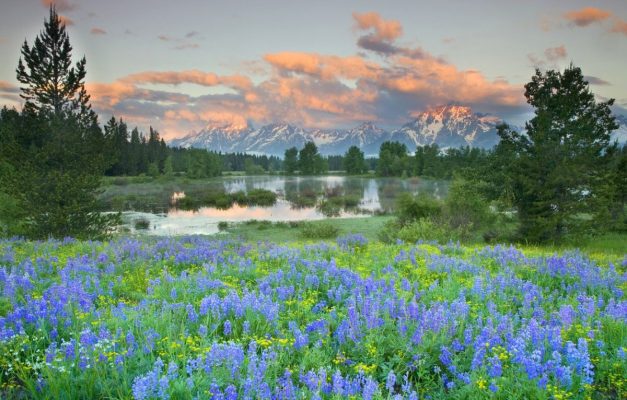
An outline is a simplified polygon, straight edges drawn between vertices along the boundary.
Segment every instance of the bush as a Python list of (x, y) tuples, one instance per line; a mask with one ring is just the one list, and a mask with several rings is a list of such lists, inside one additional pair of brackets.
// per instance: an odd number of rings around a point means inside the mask
[(277, 199), (276, 193), (272, 191), (263, 189), (254, 189), (249, 191), (247, 197), (247, 204), (250, 205), (267, 206), (271, 206), (275, 204)]
[(228, 222), (224, 221), (220, 221), (217, 226), (219, 231), (224, 231), (228, 229)]
[(302, 227), (300, 232), (302, 237), (308, 239), (326, 239), (335, 238), (339, 232), (338, 228), (328, 223), (304, 223)]
[(490, 210), (488, 202), (481, 194), (481, 183), (455, 179), (451, 185), (448, 196), (445, 202), (444, 211), (448, 222), (451, 227), (456, 229), (459, 228), (478, 231), (489, 229), (494, 225), (495, 219), (495, 214)]
[(134, 226), (136, 230), (146, 230), (150, 228), (150, 222), (147, 218), (141, 217), (134, 221)]
[(431, 196), (425, 194), (421, 194), (414, 196), (408, 193), (402, 193), (397, 200), (397, 214), (401, 226), (403, 226), (423, 218), (432, 218), (439, 217), (442, 213), (442, 206), (441, 202)]
[(468, 232), (466, 232), (462, 229), (456, 229), (452, 228), (446, 224), (439, 223), (431, 218), (421, 218), (403, 227), (398, 231), (397, 238), (409, 243), (414, 243), (420, 240), (427, 241), (434, 240), (442, 243), (446, 243), (452, 240), (455, 241), (468, 238)]
[(446, 243), (450, 240), (480, 240), (491, 241), (500, 240), (505, 231), (495, 229), (496, 215), (491, 211), (487, 201), (481, 195), (481, 183), (472, 183), (456, 178), (451, 185), (447, 199), (444, 203), (432, 197), (423, 194), (416, 196), (408, 194), (402, 194), (397, 201), (397, 219), (386, 224), (379, 234), (380, 240), (390, 243), (398, 239), (411, 243), (421, 240), (435, 240)]

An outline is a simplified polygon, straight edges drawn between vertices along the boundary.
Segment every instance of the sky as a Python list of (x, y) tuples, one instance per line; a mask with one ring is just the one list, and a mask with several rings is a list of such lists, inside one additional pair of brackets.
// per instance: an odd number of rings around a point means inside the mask
[(563, 69), (571, 63), (581, 68), (598, 100), (616, 99), (615, 113), (627, 114), (627, 0), (580, 1), (576, 0), (446, 0), (434, 1), (402, 0), (373, 1), (229, 0), (0, 0), (0, 104), (19, 108), (22, 104), (15, 72), (24, 40), (31, 44), (42, 29), (51, 3), (65, 20), (76, 61), (84, 55), (87, 60), (86, 87), (102, 124), (113, 115), (145, 131), (152, 125), (167, 139), (180, 137), (208, 126), (254, 126), (281, 121), (309, 128), (348, 128), (370, 120), (385, 128), (396, 128), (409, 121), (418, 113), (450, 102), (471, 107), (474, 112), (493, 114), (519, 126), (532, 115), (524, 97), (524, 87), (536, 70)]

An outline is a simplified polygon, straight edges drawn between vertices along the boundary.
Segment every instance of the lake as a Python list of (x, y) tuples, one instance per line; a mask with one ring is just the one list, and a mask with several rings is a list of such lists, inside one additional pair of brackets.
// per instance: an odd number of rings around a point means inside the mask
[[(445, 197), (449, 184), (445, 181), (414, 178), (374, 178), (331, 176), (302, 177), (298, 176), (235, 176), (189, 181), (132, 183), (107, 186), (102, 197), (110, 210), (122, 210), (125, 227), (132, 233), (138, 232), (154, 235), (212, 234), (218, 232), (219, 221), (241, 222), (253, 219), (259, 220), (280, 221), (316, 220), (330, 217), (341, 218), (372, 215), (376, 213), (393, 212), (396, 200), (401, 193), (426, 193), (438, 198)], [(234, 205), (227, 209), (203, 207), (193, 211), (181, 210), (176, 207), (176, 199), (186, 196), (190, 196), (209, 191), (223, 191), (227, 193), (247, 192), (253, 189), (263, 189), (272, 191), (277, 194), (277, 203), (268, 207)]]

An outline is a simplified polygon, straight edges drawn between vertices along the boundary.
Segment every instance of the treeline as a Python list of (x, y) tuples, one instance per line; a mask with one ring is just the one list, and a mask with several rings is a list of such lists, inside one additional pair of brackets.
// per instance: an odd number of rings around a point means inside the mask
[(230, 153), (224, 154), (198, 149), (173, 148), (168, 147), (158, 131), (150, 127), (147, 136), (136, 128), (130, 130), (125, 122), (112, 117), (104, 127), (105, 148), (104, 152), (111, 164), (104, 173), (109, 176), (134, 176), (143, 174), (152, 176), (182, 174), (191, 178), (205, 178), (219, 176), (224, 171), (244, 171), (248, 174), (259, 174), (281, 170), (282, 162), (277, 156), (255, 155), (240, 153)]
[(489, 162), (491, 151), (483, 149), (467, 147), (442, 149), (436, 144), (417, 147), (413, 155), (408, 154), (408, 150), (405, 145), (397, 142), (384, 142), (381, 147), (376, 171), (378, 176), (414, 176), (429, 177), (439, 179), (451, 179), (454, 174), (466, 169), (481, 168)]
[(354, 145), (343, 155), (322, 156), (313, 142), (307, 142), (301, 150), (293, 147), (285, 151), (284, 159), (274, 156), (239, 153), (228, 153), (224, 154), (201, 149), (169, 148), (158, 131), (150, 127), (147, 135), (135, 128), (131, 130), (124, 121), (113, 117), (104, 125), (105, 154), (110, 164), (104, 174), (108, 176), (134, 176), (143, 174), (152, 176), (165, 175), (184, 175), (190, 178), (205, 178), (217, 176), (226, 171), (243, 171), (249, 175), (284, 172), (288, 174), (299, 173), (303, 175), (322, 174), (332, 171), (344, 171), (348, 174), (357, 175), (375, 171), (377, 176), (388, 177), (419, 176), (440, 179), (450, 179), (454, 173), (470, 168), (482, 168), (489, 161), (491, 152), (486, 150), (471, 147), (441, 149), (435, 144), (416, 148), (414, 154), (410, 154), (406, 145), (398, 142), (384, 142), (380, 148), (379, 157), (366, 159), (363, 152)]

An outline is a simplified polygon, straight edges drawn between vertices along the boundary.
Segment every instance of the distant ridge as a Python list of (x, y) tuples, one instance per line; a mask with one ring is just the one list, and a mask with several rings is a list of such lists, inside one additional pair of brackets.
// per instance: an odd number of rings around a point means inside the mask
[[(499, 141), (496, 128), (503, 121), (496, 116), (474, 113), (466, 106), (452, 104), (438, 107), (416, 114), (414, 119), (396, 130), (388, 131), (377, 126), (372, 122), (365, 122), (351, 129), (305, 129), (288, 123), (274, 123), (255, 128), (251, 126), (213, 126), (170, 142), (171, 146), (188, 148), (192, 147), (224, 152), (242, 152), (282, 156), (287, 148), (293, 147), (302, 148), (307, 141), (315, 142), (321, 154), (328, 155), (344, 154), (352, 145), (359, 147), (366, 155), (377, 155), (382, 142), (392, 140), (404, 143), (412, 153), (417, 146), (436, 144), (442, 148), (455, 148), (467, 146), (488, 149), (494, 147)], [(627, 118), (620, 116), (616, 118), (621, 126), (612, 137), (622, 143), (627, 142)]]

